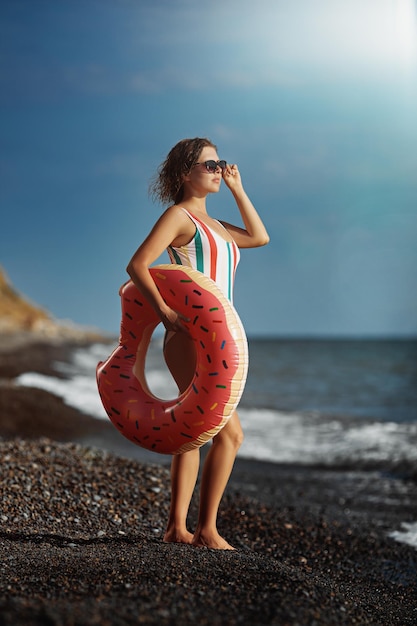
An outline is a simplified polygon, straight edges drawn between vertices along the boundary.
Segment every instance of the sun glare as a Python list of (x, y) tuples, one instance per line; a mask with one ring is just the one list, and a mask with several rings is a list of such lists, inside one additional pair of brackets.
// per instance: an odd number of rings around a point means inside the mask
[[(417, 68), (417, 0), (319, 0), (315, 2), (308, 0), (299, 0), (289, 3), (264, 0), (269, 11), (251, 17), (251, 21), (243, 19), (234, 35), (237, 48), (240, 52), (240, 59), (245, 59), (246, 77), (248, 81), (248, 68), (257, 68), (257, 78), (261, 75), (270, 81), (294, 79), (298, 68), (302, 71), (316, 69), (325, 75), (342, 76), (371, 76), (383, 79), (402, 76), (408, 80), (408, 75)], [(225, 2), (225, 14), (231, 19), (230, 9)], [(244, 8), (248, 6), (249, 0), (242, 0)], [(272, 75), (267, 74), (272, 66)]]
[(397, 53), (399, 60), (408, 66), (415, 66), (417, 63), (417, 13), (415, 0), (396, 0), (394, 3), (394, 32), (397, 49)]

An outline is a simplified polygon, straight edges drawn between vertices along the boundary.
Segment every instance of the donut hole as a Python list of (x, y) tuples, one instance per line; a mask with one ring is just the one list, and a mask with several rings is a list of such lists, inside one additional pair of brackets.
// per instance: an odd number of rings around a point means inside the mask
[(165, 341), (165, 330), (162, 324), (158, 324), (152, 334), (145, 361), (145, 367), (144, 371), (146, 380), (148, 387), (152, 394), (158, 398), (165, 400), (171, 399), (178, 396), (181, 388), (185, 389), (191, 384), (193, 376), (195, 372), (196, 354), (193, 342), (192, 344), (182, 342), (175, 336)]

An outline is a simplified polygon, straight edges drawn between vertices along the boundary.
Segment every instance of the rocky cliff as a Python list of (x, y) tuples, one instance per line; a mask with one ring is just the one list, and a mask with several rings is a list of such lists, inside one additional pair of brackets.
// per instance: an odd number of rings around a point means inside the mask
[(77, 341), (101, 339), (103, 334), (95, 330), (78, 327), (69, 323), (60, 322), (53, 319), (51, 315), (40, 307), (32, 303), (15, 289), (10, 282), (4, 270), (0, 267), (0, 334), (4, 337), (11, 334), (21, 333), (39, 338), (52, 339), (73, 340)]

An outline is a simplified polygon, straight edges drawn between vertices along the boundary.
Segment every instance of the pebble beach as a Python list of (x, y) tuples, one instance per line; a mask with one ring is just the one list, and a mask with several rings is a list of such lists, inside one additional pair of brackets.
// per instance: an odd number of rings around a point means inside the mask
[[(0, 452), (2, 460), (0, 486), (0, 618), (4, 626), (35, 625), (225, 624), (298, 626), (317, 625), (408, 625), (417, 624), (417, 551), (389, 534), (417, 517), (417, 485), (415, 476), (399, 472), (387, 474), (373, 467), (350, 470), (280, 464), (238, 458), (220, 509), (219, 530), (237, 550), (219, 551), (162, 542), (162, 538), (169, 505), (169, 457), (150, 457), (120, 437), (111, 424), (84, 415), (44, 390), (16, 386), (13, 379), (24, 371), (49, 372), (57, 358), (62, 360), (73, 346), (59, 343), (7, 340), (0, 345)], [(190, 529), (195, 523), (198, 502), (193, 500), (189, 521)]]

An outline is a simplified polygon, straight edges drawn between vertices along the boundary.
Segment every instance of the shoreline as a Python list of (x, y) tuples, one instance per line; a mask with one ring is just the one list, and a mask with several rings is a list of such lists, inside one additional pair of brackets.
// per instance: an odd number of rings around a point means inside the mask
[[(417, 553), (414, 548), (391, 538), (388, 534), (417, 519), (417, 482), (370, 467), (360, 469), (282, 464), (238, 457), (219, 511), (219, 530), (238, 549), (232, 553), (164, 543), (161, 539), (169, 505), (169, 458), (138, 448), (121, 436), (111, 423), (86, 416), (46, 391), (13, 385), (13, 374), (30, 364), (46, 371), (59, 353), (59, 361), (71, 352), (73, 344), (47, 345), (37, 343), (0, 351), (0, 452), (2, 456), (0, 524), (0, 557), (4, 565), (0, 579), (0, 613), (5, 626), (56, 624), (179, 624), (270, 624), (290, 626), (371, 624), (377, 626), (403, 626), (416, 623)], [(195, 496), (190, 509), (190, 528), (195, 523), (198, 503)]]

